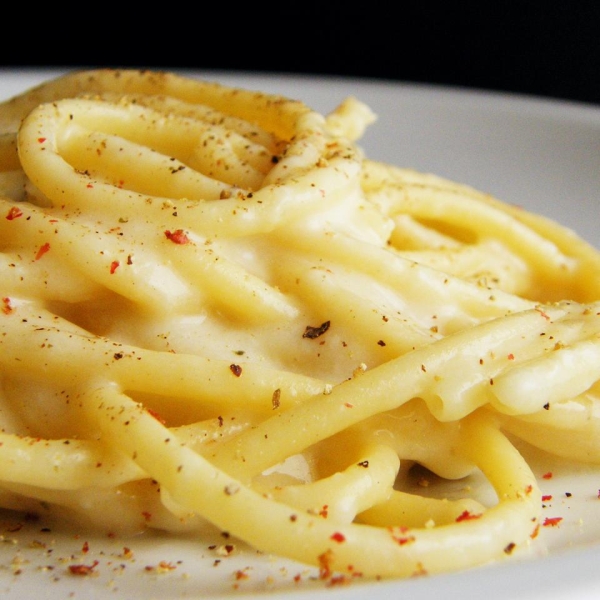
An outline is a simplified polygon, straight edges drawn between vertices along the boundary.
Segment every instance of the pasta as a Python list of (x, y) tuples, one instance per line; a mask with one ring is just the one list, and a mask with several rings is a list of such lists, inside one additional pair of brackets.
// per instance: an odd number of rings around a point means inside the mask
[[(151, 528), (204, 535), (214, 527), (258, 549), (317, 567), (323, 578), (397, 578), (453, 571), (503, 559), (531, 543), (540, 528), (542, 501), (537, 478), (517, 448), (522, 441), (554, 455), (588, 463), (600, 463), (600, 252), (561, 225), (444, 178), (368, 159), (358, 141), (376, 116), (358, 98), (347, 98), (327, 116), (296, 100), (163, 72), (102, 69), (68, 73), (0, 104), (0, 506), (128, 535)], [(493, 503), (467, 495), (440, 499), (408, 484), (420, 468), (434, 477), (457, 481), (477, 471), (493, 488)]]

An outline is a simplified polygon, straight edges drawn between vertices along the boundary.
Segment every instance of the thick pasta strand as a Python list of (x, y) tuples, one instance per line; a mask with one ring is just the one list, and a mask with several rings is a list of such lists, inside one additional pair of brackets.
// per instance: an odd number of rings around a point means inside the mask
[[(534, 473), (517, 449), (522, 440), (556, 456), (600, 464), (599, 406), (600, 366), (600, 252), (558, 224), (449, 180), (370, 160), (356, 142), (376, 116), (357, 98), (347, 98), (327, 116), (296, 100), (163, 72), (102, 69), (69, 73), (0, 104), (0, 450), (0, 507), (125, 535), (151, 528), (208, 537), (219, 529), (259, 550), (315, 566), (323, 579), (406, 577), (452, 571), (499, 560), (534, 543), (541, 523), (542, 498)], [(482, 476), (492, 493), (485, 498), (468, 490), (443, 498), (410, 485), (416, 468), (449, 482)]]
[[(34, 184), (52, 201), (75, 210), (111, 212), (118, 205), (120, 220), (133, 220), (140, 210), (167, 229), (178, 229), (181, 225), (181, 213), (185, 213), (185, 224), (205, 232), (228, 234), (245, 234), (271, 229), (282, 220), (303, 214), (317, 203), (329, 202), (334, 205), (352, 196), (352, 189), (357, 183), (354, 175), (359, 169), (355, 150), (342, 139), (337, 144), (325, 145), (324, 137), (311, 129), (311, 123), (298, 123), (293, 142), (282, 157), (271, 157), (276, 164), (269, 174), (270, 183), (255, 192), (249, 188), (247, 178), (243, 175), (235, 186), (219, 184), (220, 196), (208, 195), (199, 200), (183, 196), (165, 197), (128, 188), (127, 180), (106, 181), (106, 175), (100, 179), (94, 178), (94, 172), (71, 165), (61, 153), (61, 137), (69, 138), (68, 131), (75, 116), (100, 119), (100, 129), (106, 129), (106, 113), (117, 112), (115, 134), (121, 129), (127, 139), (136, 131), (135, 124), (142, 121), (144, 128), (139, 136), (146, 144), (153, 144), (155, 127), (161, 139), (170, 134), (170, 127), (180, 121), (179, 135), (197, 140), (188, 120), (163, 117), (134, 104), (116, 106), (77, 98), (40, 106), (28, 115), (19, 130), (19, 154), (22, 165)], [(171, 161), (168, 173), (174, 178), (189, 168), (167, 154)], [(110, 155), (111, 148), (101, 140), (95, 152)], [(307, 171), (318, 159), (322, 159), (321, 168)], [(146, 167), (151, 170), (154, 165), (150, 163)], [(204, 191), (205, 183), (199, 191)], [(208, 202), (217, 199), (221, 202)]]
[[(498, 505), (464, 524), (443, 525), (436, 529), (411, 530), (393, 525), (382, 528), (332, 521), (294, 510), (287, 505), (269, 501), (202, 459), (168, 435), (161, 434), (159, 423), (141, 407), (107, 390), (86, 398), (93, 413), (108, 436), (117, 438), (119, 445), (131, 455), (156, 479), (163, 482), (175, 501), (207, 516), (210, 520), (266, 552), (276, 552), (283, 540), (290, 556), (328, 571), (384, 577), (446, 571), (449, 561), (454, 569), (484, 562), (502, 554), (512, 544), (523, 543), (536, 531), (540, 509), (535, 499), (535, 479), (520, 456), (494, 427), (466, 427), (468, 452), (490, 478), (502, 500)], [(460, 543), (465, 551), (448, 556), (449, 544)], [(486, 535), (481, 536), (481, 529), (495, 536), (494, 544), (490, 545)], [(169, 443), (156, 444), (160, 438)], [(457, 530), (454, 535), (445, 529)]]
[[(547, 218), (499, 200), (463, 184), (459, 184), (431, 174), (427, 174), (367, 160), (361, 175), (363, 186), (367, 194), (376, 200), (388, 214), (395, 211), (395, 203), (400, 202), (403, 206), (400, 217), (419, 215), (452, 232), (452, 226), (462, 229), (461, 233), (470, 243), (488, 237), (494, 229), (505, 242), (507, 247), (515, 249), (517, 255), (529, 258), (531, 276), (539, 277), (546, 274), (538, 283), (544, 291), (546, 300), (576, 299), (585, 302), (597, 300), (600, 265), (598, 251), (574, 232)], [(475, 213), (487, 222), (485, 228), (479, 225), (468, 233)], [(536, 287), (536, 279), (531, 279), (528, 295), (541, 293)], [(417, 199), (423, 200), (425, 204), (436, 202), (435, 209), (427, 212)]]

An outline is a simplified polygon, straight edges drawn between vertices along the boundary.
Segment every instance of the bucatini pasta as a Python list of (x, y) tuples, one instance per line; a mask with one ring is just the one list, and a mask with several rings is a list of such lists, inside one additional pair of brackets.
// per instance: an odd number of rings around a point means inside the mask
[[(161, 72), (109, 69), (68, 73), (0, 105), (0, 506), (128, 535), (149, 528), (202, 534), (210, 525), (261, 550), (318, 567), (322, 577), (392, 578), (451, 571), (506, 557), (534, 540), (541, 524), (542, 501), (536, 478), (514, 443), (520, 439), (551, 454), (590, 463), (600, 463), (600, 253), (563, 226), (446, 179), (370, 160), (357, 143), (375, 115), (361, 101), (350, 97), (326, 117), (299, 101)], [(480, 471), (493, 487), (496, 501), (486, 504), (472, 497), (436, 498), (403, 486), (415, 467), (452, 481)]]

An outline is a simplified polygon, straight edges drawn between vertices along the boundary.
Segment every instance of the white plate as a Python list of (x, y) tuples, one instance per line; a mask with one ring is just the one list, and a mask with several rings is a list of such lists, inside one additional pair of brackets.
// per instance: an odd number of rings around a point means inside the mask
[[(562, 600), (568, 598), (588, 600), (600, 598), (600, 469), (560, 463), (538, 463), (531, 457), (535, 473), (553, 472), (553, 479), (540, 479), (543, 492), (552, 496), (544, 509), (546, 517), (563, 516), (560, 527), (544, 528), (533, 552), (501, 563), (459, 573), (404, 581), (354, 584), (330, 589), (314, 579), (315, 572), (300, 565), (239, 548), (229, 557), (221, 557), (206, 540), (176, 539), (156, 534), (126, 540), (44, 530), (44, 523), (25, 523), (20, 531), (10, 531), (16, 520), (0, 513), (0, 595), (7, 600), (40, 597), (50, 600), (73, 598), (145, 600), (212, 599), (243, 595), (255, 600), (269, 597), (288, 600), (357, 600), (375, 594), (379, 600), (444, 598), (466, 600)], [(236, 73), (187, 73), (232, 85), (279, 93), (302, 100), (323, 113), (331, 110), (349, 94), (367, 102), (380, 117), (360, 142), (370, 158), (434, 173), (466, 183), (506, 201), (552, 217), (597, 245), (598, 210), (600, 206), (600, 108), (587, 105), (462, 90), (374, 81)], [(0, 70), (0, 98), (7, 98), (62, 71), (18, 71)], [(74, 561), (88, 566), (98, 561), (92, 577), (69, 576), (66, 566)], [(237, 570), (248, 576), (237, 580)]]

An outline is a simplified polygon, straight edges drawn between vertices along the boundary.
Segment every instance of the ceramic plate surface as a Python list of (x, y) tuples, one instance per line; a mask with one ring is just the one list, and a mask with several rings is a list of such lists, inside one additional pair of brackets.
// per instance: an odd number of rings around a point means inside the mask
[[(158, 534), (122, 539), (67, 531), (39, 522), (24, 522), (11, 514), (0, 514), (0, 597), (7, 599), (93, 599), (164, 600), (234, 598), (292, 600), (356, 600), (375, 595), (379, 600), (444, 598), (452, 600), (562, 600), (569, 598), (588, 600), (600, 598), (600, 468), (553, 460), (524, 450), (545, 494), (552, 497), (544, 506), (544, 517), (563, 517), (559, 527), (545, 527), (531, 549), (504, 562), (457, 573), (402, 581), (370, 583), (357, 581), (342, 587), (328, 587), (316, 577), (316, 572), (297, 563), (263, 555), (238, 545), (232, 555), (224, 556), (210, 545), (226, 543), (221, 539), (176, 538)], [(379, 117), (360, 142), (369, 158), (441, 175), (490, 193), (501, 199), (556, 219), (596, 245), (600, 204), (600, 107), (502, 94), (378, 81), (241, 73), (183, 72), (190, 75), (267, 92), (281, 93), (300, 100), (326, 114), (350, 94), (367, 103)], [(0, 96), (5, 99), (64, 71), (0, 70)], [(80, 577), (69, 574), (68, 564), (94, 565), (94, 576)], [(551, 470), (552, 479), (541, 477)]]

